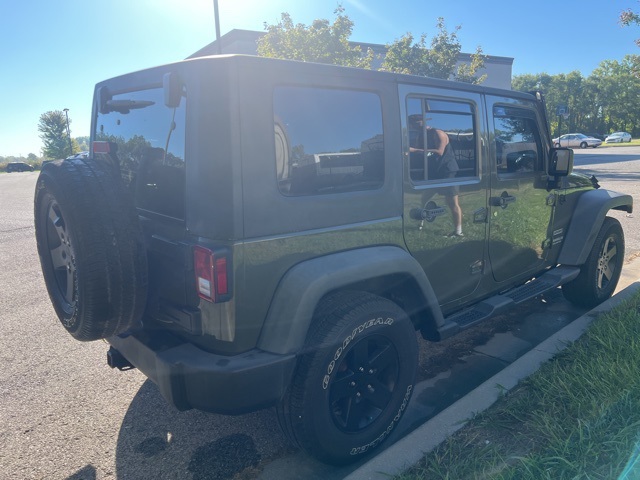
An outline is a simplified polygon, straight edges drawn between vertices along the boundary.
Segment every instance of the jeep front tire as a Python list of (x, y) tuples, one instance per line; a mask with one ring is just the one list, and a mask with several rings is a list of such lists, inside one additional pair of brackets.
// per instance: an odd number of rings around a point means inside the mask
[(618, 220), (610, 217), (606, 217), (597, 236), (591, 251), (586, 261), (581, 267), (579, 275), (572, 281), (562, 286), (562, 291), (565, 298), (576, 305), (591, 308), (608, 299), (613, 293), (617, 285), (621, 272), (624, 256), (624, 237), (622, 228)]
[(325, 298), (318, 308), (289, 391), (278, 408), (278, 415), (284, 430), (294, 442), (308, 453), (322, 461), (334, 464), (344, 464), (356, 461), (381, 445), (397, 425), (406, 409), (412, 393), (417, 367), (418, 351), (416, 333), (410, 320), (403, 310), (389, 300), (364, 292), (342, 292)]

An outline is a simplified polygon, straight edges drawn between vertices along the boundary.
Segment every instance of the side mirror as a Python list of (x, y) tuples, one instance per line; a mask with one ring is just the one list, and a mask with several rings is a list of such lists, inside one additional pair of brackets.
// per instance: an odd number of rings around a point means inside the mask
[(183, 90), (179, 75), (174, 72), (170, 72), (163, 75), (164, 104), (169, 108), (177, 108), (180, 104)]
[(550, 158), (551, 158), (548, 175), (556, 177), (566, 176), (570, 174), (573, 168), (574, 154), (573, 150), (568, 148), (552, 148)]

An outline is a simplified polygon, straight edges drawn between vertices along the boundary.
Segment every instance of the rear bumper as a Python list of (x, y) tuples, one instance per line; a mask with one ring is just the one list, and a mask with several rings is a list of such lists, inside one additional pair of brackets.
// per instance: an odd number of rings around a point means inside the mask
[(296, 359), (294, 355), (278, 355), (258, 350), (253, 350), (234, 356), (224, 356), (207, 352), (189, 343), (180, 343), (139, 335), (132, 335), (125, 337), (111, 337), (107, 341), (132, 364), (140, 370), (156, 384), (167, 401), (182, 411), (192, 408), (211, 412), (231, 415), (245, 413), (274, 405), (281, 399), (291, 380)]

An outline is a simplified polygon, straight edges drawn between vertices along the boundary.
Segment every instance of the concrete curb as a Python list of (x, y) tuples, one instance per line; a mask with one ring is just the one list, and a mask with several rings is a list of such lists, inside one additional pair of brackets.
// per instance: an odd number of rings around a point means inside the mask
[(504, 392), (512, 389), (523, 379), (535, 372), (545, 362), (549, 360), (581, 336), (591, 323), (599, 314), (610, 310), (627, 299), (640, 289), (640, 280), (630, 285), (602, 304), (578, 318), (525, 354), (464, 397), (357, 469), (344, 479), (349, 480), (389, 480), (390, 476), (399, 474), (417, 463), (429, 452), (461, 428), (476, 414), (489, 408)]

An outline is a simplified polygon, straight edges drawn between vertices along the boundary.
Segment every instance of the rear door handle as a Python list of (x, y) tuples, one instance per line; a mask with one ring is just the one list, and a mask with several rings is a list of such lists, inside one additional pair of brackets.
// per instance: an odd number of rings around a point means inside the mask
[(503, 209), (507, 208), (509, 204), (516, 202), (516, 197), (508, 194), (505, 190), (499, 197), (491, 197), (490, 202), (492, 206), (500, 207)]

